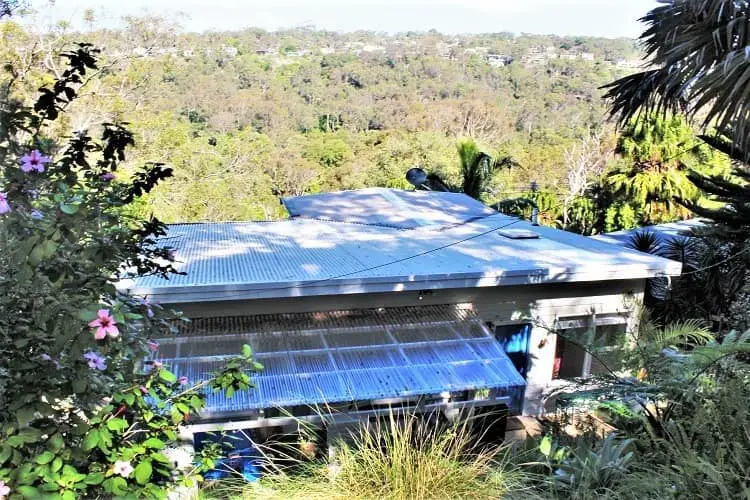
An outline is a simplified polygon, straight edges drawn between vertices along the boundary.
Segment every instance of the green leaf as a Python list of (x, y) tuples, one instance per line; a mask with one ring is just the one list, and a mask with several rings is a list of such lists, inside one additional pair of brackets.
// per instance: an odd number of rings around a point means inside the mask
[(541, 441), (539, 445), (539, 449), (542, 454), (548, 457), (549, 457), (551, 450), (552, 444), (552, 440), (551, 436), (547, 435)]
[(66, 214), (71, 215), (72, 215), (76, 214), (79, 210), (80, 206), (77, 204), (73, 204), (61, 203), (59, 206), (61, 211)]
[(88, 451), (96, 447), (99, 442), (99, 433), (97, 429), (91, 429), (87, 434), (83, 442), (83, 450)]
[(12, 447), (8, 445), (7, 445), (0, 447), (0, 465), (4, 464), (10, 457), (12, 453)]
[(107, 421), (107, 429), (117, 432), (121, 431), (127, 428), (128, 424), (126, 420), (122, 418), (117, 418)]
[(35, 499), (43, 498), (38, 489), (31, 486), (19, 486), (15, 488), (15, 492), (21, 494), (24, 498)]
[(152, 475), (152, 466), (150, 460), (144, 460), (136, 467), (134, 472), (136, 481), (141, 485), (145, 485), (150, 479)]
[(128, 492), (127, 483), (125, 479), (121, 477), (114, 477), (107, 481), (109, 487), (108, 490), (113, 494), (119, 496), (123, 496)]
[(143, 442), (142, 445), (149, 448), (159, 449), (163, 449), (165, 447), (165, 443), (161, 440), (157, 438), (153, 437), (152, 437)]
[(16, 418), (19, 424), (19, 426), (24, 427), (28, 426), (34, 419), (35, 410), (31, 407), (24, 407), (16, 410)]
[(252, 355), (252, 349), (250, 345), (246, 344), (245, 343), (242, 347), (242, 355), (246, 358), (250, 358)]
[(172, 383), (176, 382), (177, 378), (173, 373), (165, 369), (161, 369), (163, 370), (160, 370), (159, 375), (161, 379), (167, 382)]
[(153, 460), (154, 461), (166, 464), (170, 463), (168, 458), (163, 454), (161, 453), (155, 452), (150, 455)]
[(56, 453), (60, 451), (65, 445), (64, 441), (60, 433), (56, 433), (48, 439), (47, 444), (48, 449)]
[(56, 457), (53, 461), (50, 467), (51, 472), (55, 473), (61, 469), (63, 465), (63, 461), (60, 457)]
[(41, 431), (37, 429), (33, 428), (25, 428), (18, 433), (18, 437), (25, 443), (34, 443), (39, 441), (41, 437)]
[(87, 475), (85, 480), (83, 481), (87, 484), (92, 485), (97, 485), (101, 484), (104, 480), (104, 473), (100, 472), (94, 472)]
[(77, 378), (79, 379), (74, 380), (72, 385), (74, 393), (80, 394), (85, 392), (87, 388), (87, 382), (86, 380), (82, 378)]
[(44, 451), (44, 452), (38, 455), (35, 460), (37, 464), (44, 465), (50, 463), (55, 457), (55, 456), (52, 452), (48, 451)]

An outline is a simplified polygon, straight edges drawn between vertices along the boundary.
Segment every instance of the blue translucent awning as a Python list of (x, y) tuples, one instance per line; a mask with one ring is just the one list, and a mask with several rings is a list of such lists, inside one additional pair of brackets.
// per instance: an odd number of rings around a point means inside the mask
[(208, 378), (209, 374), (221, 368), (226, 357), (238, 354), (243, 344), (251, 344), (257, 361), (264, 365), (264, 371), (251, 375), (256, 387), (227, 399), (222, 393), (209, 396), (205, 417), (231, 413), (251, 413), (260, 409), (306, 405), (311, 406), (409, 397), (481, 389), (496, 389), (499, 396), (511, 396), (517, 404), (525, 383), (499, 343), (470, 309), (454, 306), (426, 306), (421, 307), (377, 309), (278, 315), (202, 318), (181, 326), (179, 335), (159, 340), (158, 358), (172, 369), (177, 376), (187, 376), (192, 382)]

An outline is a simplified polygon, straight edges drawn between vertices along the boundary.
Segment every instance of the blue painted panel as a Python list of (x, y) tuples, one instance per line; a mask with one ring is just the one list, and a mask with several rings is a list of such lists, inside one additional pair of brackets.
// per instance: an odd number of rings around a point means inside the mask
[(500, 343), (517, 370), (524, 378), (526, 377), (529, 347), (530, 343), (531, 327), (530, 323), (521, 325), (511, 325), (495, 326), (495, 332), (496, 338)]

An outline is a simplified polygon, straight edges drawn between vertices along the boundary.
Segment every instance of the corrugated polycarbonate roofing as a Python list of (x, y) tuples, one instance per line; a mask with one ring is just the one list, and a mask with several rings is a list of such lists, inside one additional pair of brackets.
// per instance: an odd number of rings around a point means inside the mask
[(291, 217), (299, 217), (407, 229), (422, 227), (464, 223), (468, 221), (494, 214), (494, 210), (468, 196), (458, 193), (443, 192), (409, 191), (379, 188), (370, 188), (357, 190), (325, 193), (286, 198), (282, 200)]
[[(388, 227), (306, 219), (295, 219), (272, 222), (184, 224), (170, 225), (163, 243), (176, 249), (177, 267), (187, 274), (173, 276), (168, 280), (155, 276), (141, 277), (132, 282), (122, 282), (119, 287), (163, 303), (233, 300), (453, 288), (488, 287), (509, 285), (647, 278), (679, 274), (681, 267), (679, 263), (559, 230), (530, 224), (515, 218), (496, 213), (467, 223), (405, 230)], [(512, 239), (497, 233), (505, 228), (529, 231), (539, 235), (538, 239)]]
[(197, 319), (181, 328), (180, 334), (172, 338), (160, 339), (157, 357), (172, 369), (177, 376), (187, 376), (192, 382), (204, 379), (222, 366), (226, 357), (238, 354), (243, 344), (251, 344), (256, 360), (264, 365), (264, 371), (251, 375), (256, 387), (227, 399), (222, 392), (209, 396), (205, 415), (250, 412), (261, 409), (305, 405), (309, 406), (440, 394), (445, 391), (458, 391), (494, 388), (518, 397), (525, 383), (499, 344), (479, 319), (468, 309), (452, 306), (428, 306), (424, 307), (360, 310), (319, 313)]

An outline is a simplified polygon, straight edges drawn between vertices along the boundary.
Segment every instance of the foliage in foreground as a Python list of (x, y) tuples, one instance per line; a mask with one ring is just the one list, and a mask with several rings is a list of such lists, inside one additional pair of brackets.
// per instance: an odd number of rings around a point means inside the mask
[(400, 417), (392, 414), (387, 420), (356, 432), (348, 442), (338, 442), (335, 461), (310, 462), (294, 468), (294, 472), (279, 471), (265, 477), (257, 484), (244, 483), (240, 480), (221, 483), (204, 491), (209, 498), (265, 498), (269, 499), (312, 498), (367, 499), (381, 498), (404, 499), (459, 498), (494, 499), (504, 497), (510, 491), (528, 490), (525, 474), (510, 462), (511, 449), (503, 446), (479, 446), (476, 434), (472, 433), (470, 422), (440, 425), (433, 419), (421, 419), (413, 415)]
[(165, 228), (157, 219), (144, 220), (129, 214), (131, 204), (172, 173), (158, 163), (145, 167), (126, 180), (117, 170), (134, 138), (122, 125), (104, 124), (96, 141), (85, 131), (76, 132), (65, 144), (56, 144), (48, 134), (65, 115), (68, 106), (97, 71), (96, 50), (84, 43), (64, 55), (68, 68), (42, 89), (33, 108), (9, 98), (13, 88), (3, 86), (0, 116), (0, 497), (18, 498), (163, 497), (174, 482), (199, 480), (201, 470), (212, 465), (215, 453), (209, 449), (191, 472), (175, 471), (164, 450), (177, 439), (177, 426), (205, 405), (202, 387), (229, 392), (249, 387), (250, 381), (243, 369), (250, 366), (250, 352), (229, 362), (224, 371), (192, 388), (185, 377), (178, 378), (158, 362), (142, 362), (155, 347), (152, 339), (171, 335), (176, 315), (146, 300), (121, 293), (114, 284), (123, 277), (174, 272), (172, 251), (157, 244)]
[(750, 434), (750, 367), (746, 361), (750, 348), (750, 333), (730, 335), (719, 341), (696, 321), (687, 321), (660, 328), (644, 319), (638, 339), (621, 362), (639, 377), (601, 376), (595, 385), (572, 385), (570, 395), (577, 409), (589, 408), (617, 430), (604, 436), (585, 419), (580, 420), (578, 436), (571, 436), (561, 430), (566, 426), (553, 426), (541, 440), (531, 440), (524, 446), (479, 448), (468, 421), (441, 428), (431, 419), (420, 420), (415, 416), (389, 420), (382, 426), (375, 425), (356, 434), (351, 444), (341, 444), (334, 459), (303, 463), (288, 470), (277, 470), (253, 485), (240, 479), (219, 482), (203, 490), (206, 498), (381, 498), (385, 499), (452, 498), (636, 499), (689, 498), (693, 499), (746, 498), (750, 495)]

